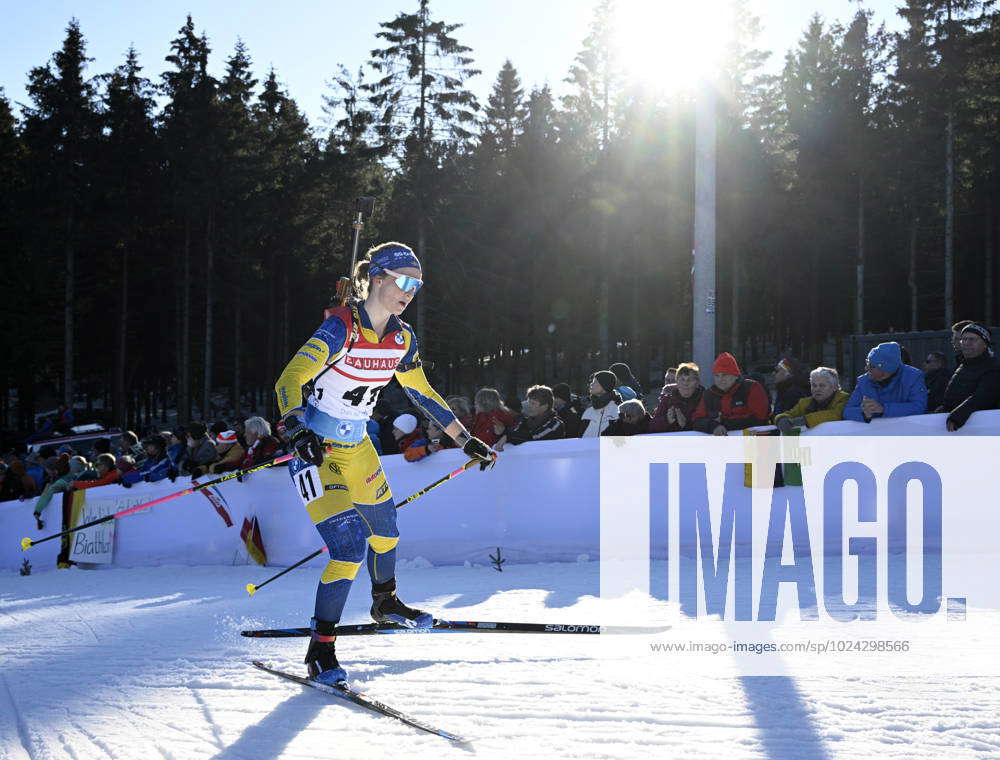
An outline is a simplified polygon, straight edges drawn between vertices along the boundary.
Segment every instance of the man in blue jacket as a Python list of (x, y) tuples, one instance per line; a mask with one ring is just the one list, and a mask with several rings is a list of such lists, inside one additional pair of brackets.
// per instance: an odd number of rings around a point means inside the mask
[(878, 417), (899, 417), (922, 414), (927, 410), (927, 391), (921, 370), (902, 363), (900, 345), (895, 342), (884, 342), (872, 349), (868, 354), (866, 373), (860, 376), (844, 411), (843, 419), (868, 422)]

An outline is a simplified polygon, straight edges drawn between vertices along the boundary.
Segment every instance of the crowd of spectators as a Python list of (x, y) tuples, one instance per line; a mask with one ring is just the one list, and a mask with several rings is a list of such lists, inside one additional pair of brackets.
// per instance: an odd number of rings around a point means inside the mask
[[(172, 481), (182, 475), (194, 478), (250, 468), (270, 460), (286, 451), (289, 443), (263, 417), (255, 416), (233, 425), (218, 420), (209, 427), (198, 420), (172, 430), (151, 430), (141, 441), (133, 431), (126, 431), (116, 438), (96, 437), (89, 452), (80, 453), (67, 443), (54, 442), (29, 453), (18, 453), (16, 449), (10, 448), (0, 456), (0, 501), (38, 497), (34, 511), (39, 530), (44, 526), (43, 514), (55, 494), (98, 486), (116, 484), (128, 489), (138, 482), (155, 482), (165, 479)], [(26, 444), (46, 440), (35, 433), (25, 440)]]
[[(504, 399), (496, 388), (480, 388), (471, 399), (452, 395), (446, 401), (468, 430), (498, 450), (540, 440), (685, 432), (725, 435), (732, 431), (773, 425), (781, 433), (843, 419), (870, 423), (873, 419), (946, 412), (945, 431), (958, 431), (975, 411), (1000, 407), (1000, 363), (993, 354), (990, 329), (966, 319), (952, 328), (955, 370), (942, 352), (927, 352), (922, 372), (908, 363), (909, 353), (896, 342), (880, 343), (869, 351), (865, 372), (857, 378), (853, 392), (844, 392), (836, 368), (818, 366), (809, 371), (792, 357), (783, 357), (774, 365), (771, 389), (763, 376), (745, 373), (732, 353), (723, 352), (713, 361), (711, 386), (702, 386), (699, 366), (689, 361), (667, 369), (652, 414), (646, 410), (643, 389), (627, 365), (620, 363), (591, 374), (584, 397), (574, 394), (568, 383), (530, 386), (524, 399)], [(29, 457), (7, 451), (0, 460), (0, 501), (38, 496), (34, 512), (41, 530), (45, 508), (56, 493), (115, 483), (127, 488), (140, 481), (154, 482), (183, 475), (199, 477), (255, 467), (291, 450), (281, 428), (256, 415), (236, 424), (192, 422), (180, 429), (151, 432), (140, 441), (132, 431), (123, 433), (116, 447), (107, 439), (96, 440), (94, 450), (82, 456), (68, 446), (45, 446)], [(395, 409), (383, 400), (377, 404), (368, 426), (369, 437), (380, 455), (401, 453), (407, 461), (418, 461), (455, 444), (417, 409)], [(72, 412), (60, 409), (60, 420)]]
[[(486, 387), (477, 392), (474, 404), (464, 397), (450, 397), (446, 402), (469, 429), (498, 450), (532, 441), (582, 437), (627, 436), (669, 432), (696, 432), (719, 435), (755, 427), (785, 433), (843, 419), (869, 423), (875, 419), (939, 412), (948, 413), (942, 432), (960, 429), (975, 410), (1000, 408), (1000, 362), (994, 357), (990, 329), (966, 319), (953, 326), (954, 370), (942, 352), (928, 352), (922, 372), (909, 364), (909, 352), (897, 342), (885, 342), (873, 347), (867, 357), (865, 372), (856, 379), (853, 392), (843, 391), (838, 370), (820, 365), (809, 370), (793, 357), (782, 357), (774, 366), (770, 389), (763, 375), (745, 372), (730, 352), (721, 352), (712, 365), (712, 385), (702, 386), (699, 367), (691, 361), (668, 368), (652, 414), (645, 409), (643, 390), (627, 365), (619, 363), (590, 375), (585, 396), (577, 396), (567, 383), (529, 387), (522, 411), (504, 403), (498, 390)], [(407, 439), (416, 441), (421, 458), (448, 444), (427, 432), (427, 424), (416, 411), (403, 415)]]

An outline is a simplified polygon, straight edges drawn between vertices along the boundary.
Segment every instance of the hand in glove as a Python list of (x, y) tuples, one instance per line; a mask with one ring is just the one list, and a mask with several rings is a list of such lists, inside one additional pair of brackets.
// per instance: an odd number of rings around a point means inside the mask
[(301, 419), (293, 414), (286, 419), (286, 431), (298, 457), (302, 460), (312, 465), (318, 466), (322, 465), (324, 456), (324, 448), (321, 439), (304, 425)]
[(495, 463), (497, 456), (496, 452), (484, 442), (478, 438), (474, 437), (470, 437), (463, 446), (463, 452), (469, 457), (478, 459), (480, 462), (480, 469), (485, 470), (491, 468)]
[(793, 417), (783, 416), (778, 419), (776, 424), (779, 430), (783, 433), (787, 433), (796, 428), (805, 427), (805, 417)]

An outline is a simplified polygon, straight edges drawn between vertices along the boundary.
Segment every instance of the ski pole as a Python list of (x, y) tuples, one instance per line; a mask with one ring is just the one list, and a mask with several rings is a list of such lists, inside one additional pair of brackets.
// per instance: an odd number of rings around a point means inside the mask
[[(416, 492), (394, 506), (397, 510), (420, 497), (433, 489), (454, 478), (479, 463), (480, 459), (472, 458), (460, 467), (444, 476), (421, 490)], [(260, 584), (247, 584), (246, 590), (251, 597), (261, 588), (292, 570), (304, 564), (327, 550), (326, 545), (306, 557), (264, 581)]]
[(231, 479), (240, 477), (295, 458), (296, 453), (287, 454), (253, 467), (228, 473), (214, 480), (204, 483), (195, 485), (177, 492), (137, 505), (127, 508), (115, 513), (34, 541), (28, 537), (23, 538), (21, 542), (22, 552), (35, 545), (76, 532), (114, 519), (119, 518), (198, 491), (222, 483)]

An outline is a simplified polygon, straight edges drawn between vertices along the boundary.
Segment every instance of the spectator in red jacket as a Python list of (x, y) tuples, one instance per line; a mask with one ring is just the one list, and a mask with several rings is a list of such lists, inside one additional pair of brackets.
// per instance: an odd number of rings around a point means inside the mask
[(280, 444), (271, 434), (270, 424), (263, 418), (256, 416), (246, 419), (244, 426), (245, 434), (248, 446), (240, 469), (245, 469), (259, 465), (276, 457), (280, 450)]
[(482, 440), (489, 446), (493, 446), (505, 432), (513, 429), (516, 421), (512, 412), (503, 403), (499, 393), (495, 388), (484, 387), (477, 392), (474, 399), (475, 413), (472, 419), (472, 425), (465, 423), (472, 435)]
[(109, 453), (100, 453), (96, 459), (94, 466), (97, 475), (97, 479), (87, 480), (75, 480), (72, 484), (72, 489), (84, 489), (106, 485), (116, 482), (120, 479), (120, 474), (116, 466), (116, 461), (114, 456)]
[(759, 382), (741, 377), (742, 373), (736, 359), (727, 351), (718, 356), (713, 365), (714, 385), (705, 391), (694, 413), (693, 430), (718, 435), (726, 435), (729, 430), (742, 430), (754, 426), (767, 424), (770, 414), (767, 392)]
[(691, 431), (693, 426), (694, 413), (700, 402), (704, 389), (700, 382), (700, 368), (695, 363), (683, 363), (675, 368), (675, 384), (665, 385), (661, 392), (658, 405), (649, 424), (649, 433)]

